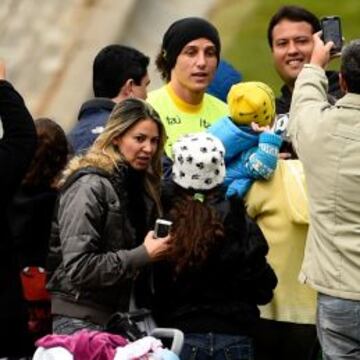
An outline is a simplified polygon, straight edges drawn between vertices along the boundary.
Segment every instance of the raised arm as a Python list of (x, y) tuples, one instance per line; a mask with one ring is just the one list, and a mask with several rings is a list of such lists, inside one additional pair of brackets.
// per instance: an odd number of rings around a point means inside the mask
[(314, 41), (314, 46), (311, 58), (310, 63), (305, 65), (296, 80), (291, 103), (288, 133), (297, 152), (300, 156), (300, 152), (308, 147), (310, 143), (315, 144), (318, 142), (317, 135), (320, 134), (323, 127), (323, 121), (326, 121), (322, 115), (326, 110), (332, 106), (329, 102), (327, 94), (328, 90), (328, 80), (325, 73), (325, 68), (330, 60), (330, 50), (333, 44), (332, 42), (324, 44), (317, 33), (313, 35)]

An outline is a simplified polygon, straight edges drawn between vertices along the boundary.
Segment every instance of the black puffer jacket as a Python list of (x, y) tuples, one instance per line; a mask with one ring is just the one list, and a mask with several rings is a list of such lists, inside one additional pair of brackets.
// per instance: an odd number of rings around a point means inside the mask
[[(326, 75), (328, 79), (328, 94), (330, 103), (335, 103), (336, 100), (340, 98), (344, 95), (340, 89), (339, 80), (339, 76), (338, 72), (332, 71), (326, 71)], [(284, 114), (289, 113), (292, 97), (292, 92), (287, 85), (283, 85), (281, 89), (281, 96), (276, 98), (276, 114)]]
[[(246, 217), (242, 201), (238, 199), (227, 200), (223, 191), (219, 189), (217, 195), (207, 204), (214, 207), (223, 221), (225, 229), (225, 237), (223, 241), (215, 246), (210, 253), (207, 260), (200, 266), (185, 271), (174, 280), (172, 266), (166, 262), (155, 264), (155, 298), (153, 307), (155, 318), (159, 326), (179, 328), (186, 333), (195, 332), (200, 333), (213, 332), (220, 333), (249, 334), (255, 322), (259, 317), (259, 311), (256, 304), (264, 304), (270, 301), (277, 282), (276, 277), (272, 269), (266, 261), (268, 246), (260, 230), (255, 223)], [(168, 212), (176, 201), (178, 190), (177, 184), (167, 183), (163, 193), (164, 212)]]
[[(149, 257), (145, 248), (142, 244), (143, 234), (138, 235), (129, 215), (131, 213), (128, 195), (129, 186), (133, 185), (128, 181), (129, 169), (122, 167), (111, 177), (103, 171), (93, 168), (86, 168), (73, 174), (64, 185), (59, 198), (57, 216), (53, 222), (48, 263), (48, 288), (52, 294), (52, 313), (79, 318), (85, 318), (95, 323), (104, 324), (110, 315), (117, 310), (128, 311), (131, 286), (141, 267), (149, 263)], [(153, 227), (155, 210), (153, 202), (147, 197), (142, 189), (137, 189), (137, 197), (142, 198), (139, 194), (144, 193), (144, 214), (142, 219), (144, 232)]]
[(48, 247), (52, 218), (57, 196), (57, 190), (45, 185), (34, 186), (22, 185), (16, 193), (9, 209), (9, 222), (15, 248), (18, 255), (20, 268), (28, 266), (36, 266), (45, 267), (46, 260), (48, 252)]
[[(331, 104), (335, 103), (337, 99), (341, 98), (344, 94), (342, 92), (340, 88), (339, 79), (339, 73), (335, 71), (326, 71), (326, 75), (328, 80), (328, 99)], [(292, 97), (292, 92), (287, 85), (283, 85), (281, 89), (281, 96), (276, 98), (276, 114), (285, 114), (289, 113)], [(286, 152), (291, 154), (291, 158), (296, 159), (298, 158), (293, 148), (291, 143), (287, 141), (283, 141), (282, 146), (281, 144), (280, 152)]]

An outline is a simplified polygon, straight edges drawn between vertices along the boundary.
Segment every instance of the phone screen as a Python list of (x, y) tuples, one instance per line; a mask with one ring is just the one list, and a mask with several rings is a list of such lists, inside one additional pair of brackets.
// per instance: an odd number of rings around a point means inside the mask
[(325, 43), (329, 41), (333, 41), (334, 43), (334, 47), (332, 48), (332, 52), (340, 52), (342, 47), (342, 35), (340, 19), (339, 17), (329, 17), (327, 18), (323, 18), (321, 22), (322, 23), (323, 39)]
[(155, 225), (154, 233), (154, 237), (157, 238), (166, 237), (169, 233), (172, 223), (172, 222), (167, 220), (161, 219), (157, 219)]

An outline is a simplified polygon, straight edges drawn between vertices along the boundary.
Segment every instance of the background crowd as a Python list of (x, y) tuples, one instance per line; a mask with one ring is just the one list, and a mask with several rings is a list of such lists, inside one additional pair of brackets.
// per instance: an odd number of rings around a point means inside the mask
[[(357, 120), (360, 108), (360, 40), (349, 41), (342, 51), (340, 69), (327, 71), (332, 43), (323, 44), (319, 19), (309, 10), (293, 5), (280, 7), (268, 21), (267, 38), (276, 71), (284, 83), (278, 98), (264, 82), (244, 81), (240, 72), (221, 57), (221, 39), (215, 26), (203, 18), (189, 17), (174, 21), (164, 33), (155, 64), (164, 82), (162, 87), (147, 93), (149, 57), (131, 47), (115, 44), (103, 46), (93, 61), (93, 98), (81, 105), (77, 124), (67, 135), (55, 121), (44, 117), (33, 121), (21, 97), (5, 78), (5, 65), (0, 66), (0, 112), (4, 134), (0, 141), (2, 224), (0, 318), (7, 326), (0, 329), (0, 356), (12, 358), (31, 356), (35, 349), (35, 341), (47, 334), (70, 336), (79, 330), (107, 331), (107, 322), (116, 311), (127, 312), (134, 300), (137, 307), (151, 309), (157, 325), (181, 329), (186, 336), (180, 359), (356, 359), (360, 357), (359, 320), (358, 258), (358, 218), (360, 201), (355, 194), (359, 176)], [(171, 233), (163, 238), (154, 239), (154, 222), (159, 216), (172, 221)], [(42, 298), (30, 297), (35, 283), (42, 286)], [(14, 338), (20, 339), (16, 347), (12, 346)]]

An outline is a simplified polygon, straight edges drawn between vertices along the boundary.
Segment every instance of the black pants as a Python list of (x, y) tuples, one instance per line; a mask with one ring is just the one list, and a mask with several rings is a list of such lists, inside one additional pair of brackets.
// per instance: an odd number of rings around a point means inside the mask
[(27, 329), (27, 324), (24, 319), (8, 318), (0, 318), (1, 322), (0, 331), (0, 358), (4, 357), (13, 358), (28, 357), (33, 355), (35, 348), (29, 333)]
[(256, 328), (254, 337), (255, 343), (255, 360), (277, 360), (281, 359), (290, 360), (313, 360), (317, 359), (320, 351), (320, 346), (317, 338), (315, 325), (290, 323), (263, 319), (260, 320)]

